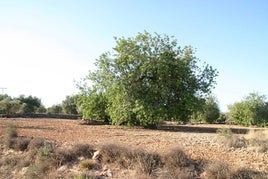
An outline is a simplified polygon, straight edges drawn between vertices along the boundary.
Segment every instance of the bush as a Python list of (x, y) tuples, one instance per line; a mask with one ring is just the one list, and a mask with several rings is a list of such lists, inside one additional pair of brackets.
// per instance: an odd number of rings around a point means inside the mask
[(256, 131), (252, 130), (245, 136), (248, 142), (249, 147), (251, 147), (258, 151), (259, 152), (263, 153), (268, 152), (268, 130), (260, 130)]
[(16, 139), (18, 135), (17, 128), (16, 126), (12, 124), (8, 124), (4, 131), (4, 142), (5, 146), (9, 149), (9, 148), (13, 148), (14, 142), (15, 144), (15, 139)]
[(155, 169), (161, 165), (161, 158), (159, 155), (155, 154), (151, 154), (143, 151), (137, 150), (132, 150), (127, 148), (112, 144), (108, 144), (110, 145), (103, 145), (100, 151), (101, 159), (103, 162), (114, 163), (118, 165), (120, 167), (128, 169), (138, 169), (139, 171), (148, 175), (153, 175)]
[(93, 169), (96, 165), (97, 164), (95, 160), (91, 159), (87, 159), (80, 162), (80, 167), (83, 169)]
[(150, 176), (154, 174), (156, 169), (162, 164), (161, 157), (158, 155), (140, 151), (136, 151), (135, 153), (134, 151), (134, 162), (137, 162), (137, 169), (143, 173), (144, 173)]
[(182, 149), (178, 148), (174, 149), (169, 153), (165, 156), (164, 157), (165, 166), (169, 168), (188, 167), (186, 166), (188, 166), (192, 163), (191, 162), (186, 155)]
[(13, 167), (17, 165), (20, 159), (20, 157), (16, 156), (4, 156), (6, 157), (1, 157), (0, 164), (0, 166), (6, 166)]
[(262, 172), (255, 171), (248, 169), (243, 168), (238, 170), (233, 174), (232, 179), (261, 179), (268, 178), (268, 175)]
[(224, 137), (224, 141), (223, 139), (224, 145), (225, 143), (228, 147), (239, 148), (246, 148), (248, 143), (248, 141), (243, 137), (239, 137), (234, 135), (230, 128), (221, 128), (216, 131), (219, 135)]
[(232, 175), (231, 172), (231, 171), (227, 165), (223, 163), (219, 162), (212, 162), (210, 163), (205, 167), (204, 172), (205, 172), (204, 174), (204, 178), (207, 179), (230, 179)]
[(42, 147), (46, 144), (46, 142), (44, 138), (36, 137), (38, 138), (33, 138), (30, 142), (28, 146), (28, 150), (36, 150)]
[(132, 162), (133, 156), (133, 151), (127, 148), (123, 147), (113, 144), (102, 145), (100, 152), (102, 162), (113, 163), (117, 163), (120, 167), (127, 168), (131, 168), (133, 164)]
[(71, 151), (72, 154), (77, 157), (82, 157), (80, 156), (87, 158), (92, 158), (95, 151), (92, 145), (88, 144), (78, 143), (79, 144), (74, 144), (76, 145), (72, 146)]
[(239, 148), (246, 148), (247, 146), (247, 140), (243, 137), (232, 136), (232, 137), (227, 140), (227, 145), (228, 147)]
[(15, 150), (19, 151), (23, 151), (27, 149), (31, 139), (26, 137), (16, 137), (18, 138), (14, 139), (14, 142), (12, 148)]
[(95, 150), (94, 150), (92, 145), (88, 144), (77, 144), (73, 146), (66, 146), (59, 148), (58, 148), (54, 151), (52, 159), (53, 158), (56, 162), (58, 166), (60, 166), (67, 163), (72, 162), (77, 159), (77, 158), (82, 156), (86, 158), (91, 158), (93, 155)]
[(268, 125), (268, 103), (264, 101), (267, 99), (264, 95), (260, 95), (256, 93), (251, 93), (240, 102), (235, 103), (232, 105), (228, 106), (229, 110), (228, 115), (228, 121), (235, 122), (233, 123), (246, 126), (255, 125), (260, 126), (264, 127), (264, 126)]
[(58, 167), (59, 166), (63, 165), (69, 162), (71, 162), (76, 159), (76, 156), (74, 156), (70, 148), (66, 147), (60, 147), (62, 148), (58, 148), (54, 151), (53, 156), (52, 158), (54, 159)]

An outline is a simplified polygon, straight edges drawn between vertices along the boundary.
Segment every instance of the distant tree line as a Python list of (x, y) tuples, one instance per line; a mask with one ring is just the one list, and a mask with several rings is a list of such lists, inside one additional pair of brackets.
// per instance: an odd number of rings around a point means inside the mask
[(20, 95), (19, 97), (13, 98), (12, 97), (5, 94), (3, 95), (0, 95), (0, 114), (31, 114), (38, 113), (59, 114), (78, 114), (78, 111), (76, 103), (76, 97), (75, 95), (71, 96), (67, 96), (65, 100), (63, 100), (61, 104), (54, 105), (50, 107), (46, 108), (44, 106), (39, 98), (29, 95), (31, 96)]

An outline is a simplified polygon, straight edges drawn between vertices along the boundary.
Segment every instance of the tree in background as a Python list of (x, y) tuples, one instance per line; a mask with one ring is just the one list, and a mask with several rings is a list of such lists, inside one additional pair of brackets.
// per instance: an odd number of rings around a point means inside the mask
[(0, 113), (3, 114), (23, 113), (33, 113), (46, 112), (46, 110), (42, 104), (40, 99), (39, 98), (30, 96), (26, 97), (23, 95), (21, 95), (17, 98), (13, 98), (7, 95), (0, 95)]
[(78, 97), (77, 95), (72, 95), (74, 96), (66, 96), (66, 98), (67, 99), (63, 100), (62, 104), (63, 112), (66, 114), (78, 114), (77, 105), (76, 106), (76, 101)]
[(12, 98), (7, 98), (0, 100), (0, 114), (12, 114), (17, 113), (19, 112), (21, 107), (20, 103), (21, 102), (17, 100), (13, 100)]
[(21, 95), (20, 95), (16, 100), (20, 101), (21, 105), (21, 113), (36, 113), (40, 108), (44, 108), (44, 107), (41, 102), (41, 99), (40, 99), (36, 97), (30, 96), (32, 95), (25, 97), (27, 96)]
[(52, 105), (51, 107), (47, 108), (47, 113), (50, 114), (62, 114), (63, 112), (63, 108), (61, 104), (56, 104), (58, 105)]
[(203, 106), (198, 111), (193, 114), (192, 119), (193, 121), (209, 123), (213, 123), (218, 122), (220, 115), (220, 111), (219, 107), (218, 102), (215, 96), (209, 95), (205, 100), (204, 104), (200, 106)]
[(199, 66), (200, 62), (194, 55), (194, 51), (192, 47), (188, 46), (182, 47), (178, 46), (177, 40), (169, 36), (156, 34), (152, 35), (147, 32), (139, 33), (135, 38), (116, 38), (116, 45), (112, 52), (102, 54), (96, 62), (97, 69), (95, 72), (91, 72), (85, 80), (90, 80), (93, 84), (91, 90), (83, 89), (82, 87), (82, 92), (89, 91), (94, 91), (94, 94), (84, 94), (89, 99), (84, 101), (84, 110), (91, 109), (90, 105), (95, 105), (92, 101), (97, 100), (90, 95), (103, 95), (107, 101), (105, 109), (100, 109), (109, 116), (111, 123), (118, 124), (141, 125), (145, 127), (156, 127), (161, 121), (166, 120), (181, 121), (186, 122), (205, 96), (209, 94), (215, 83), (215, 78), (218, 72), (210, 66), (206, 64)]
[(263, 126), (267, 126), (268, 124), (268, 104), (266, 101), (266, 96), (264, 95), (260, 95), (257, 93), (250, 93), (249, 95), (244, 98), (241, 102), (237, 102), (232, 105), (228, 106), (229, 111), (227, 115), (228, 119), (229, 122), (233, 122), (233, 123), (242, 125), (247, 126), (254, 125)]

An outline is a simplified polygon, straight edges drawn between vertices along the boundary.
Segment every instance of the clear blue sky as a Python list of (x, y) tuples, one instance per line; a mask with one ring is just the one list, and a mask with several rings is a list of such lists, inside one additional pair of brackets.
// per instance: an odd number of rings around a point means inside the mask
[(5, 92), (13, 97), (21, 94), (38, 96), (46, 106), (59, 103), (68, 95), (73, 94), (77, 92), (74, 80), (78, 80), (88, 74), (88, 70), (94, 69), (94, 61), (101, 53), (111, 50), (115, 44), (113, 37), (120, 36), (131, 37), (145, 30), (162, 34), (173, 35), (178, 40), (180, 45), (192, 45), (196, 50), (196, 56), (219, 70), (216, 87), (212, 92), (217, 96), (222, 110), (226, 111), (226, 106), (240, 100), (246, 95), (254, 91), (268, 95), (267, 71), (268, 67), (268, 0), (224, 0), (220, 1), (210, 0), (189, 0), (185, 1), (179, 0), (127, 0), (95, 0), (47, 0), (43, 1), (29, 0), (0, 0), (0, 87), (6, 87)]

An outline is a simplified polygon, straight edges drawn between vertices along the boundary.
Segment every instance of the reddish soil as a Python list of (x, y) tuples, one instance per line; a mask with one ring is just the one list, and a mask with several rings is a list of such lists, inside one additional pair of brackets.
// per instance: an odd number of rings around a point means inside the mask
[(223, 143), (219, 143), (219, 135), (215, 132), (219, 128), (228, 127), (232, 128), (234, 132), (239, 133), (236, 135), (243, 135), (251, 128), (245, 128), (236, 126), (216, 125), (181, 125), (167, 124), (158, 130), (152, 130), (137, 128), (131, 128), (119, 126), (101, 125), (81, 125), (81, 122), (74, 120), (52, 119), (0, 119), (0, 135), (2, 135), (4, 127), (9, 123), (14, 123), (18, 128), (19, 136), (36, 137), (42, 137), (55, 142), (58, 144), (68, 144), (85, 142), (93, 145), (97, 148), (102, 145), (112, 143), (121, 145), (133, 148), (137, 148), (152, 152), (163, 153), (170, 151), (172, 148), (179, 147), (183, 148), (188, 156), (193, 159), (201, 159), (213, 161), (219, 161), (227, 163), (232, 166), (237, 167), (244, 167), (260, 171), (268, 172), (268, 153), (260, 153), (243, 149), (235, 149), (229, 148)]

